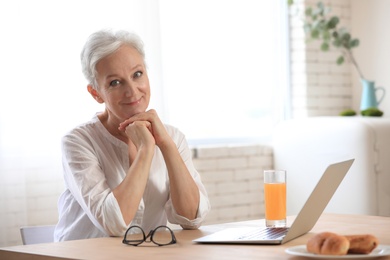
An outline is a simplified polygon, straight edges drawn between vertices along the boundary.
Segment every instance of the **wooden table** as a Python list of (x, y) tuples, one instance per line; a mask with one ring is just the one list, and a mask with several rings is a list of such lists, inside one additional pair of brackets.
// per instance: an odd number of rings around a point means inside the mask
[[(210, 245), (193, 243), (192, 240), (217, 231), (227, 227), (244, 226), (264, 226), (264, 220), (259, 220), (204, 226), (197, 230), (175, 230), (175, 234), (177, 239), (177, 244), (160, 247), (147, 244), (143, 244), (137, 247), (125, 245), (121, 243), (122, 238), (118, 237), (103, 238), (69, 241), (57, 243), (51, 243), (0, 248), (0, 259), (116, 259), (142, 259), (146, 260), (161, 259), (278, 259), (309, 259), (302, 257), (292, 256), (285, 253), (285, 249), (293, 246), (305, 244), (308, 238), (319, 232), (328, 231), (343, 234), (360, 234), (369, 233), (377, 236), (381, 245), (390, 245), (390, 217), (351, 215), (323, 214), (312, 231), (283, 245), (264, 246), (266, 245)], [(292, 222), (295, 217), (288, 217), (288, 223)], [(390, 257), (382, 257), (381, 260), (386, 259), (390, 259)]]

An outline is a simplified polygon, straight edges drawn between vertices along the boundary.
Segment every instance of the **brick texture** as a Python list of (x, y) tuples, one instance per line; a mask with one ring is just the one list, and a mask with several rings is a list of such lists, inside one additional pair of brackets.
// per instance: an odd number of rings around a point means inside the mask
[(212, 209), (204, 224), (211, 224), (260, 218), (264, 218), (263, 180), (262, 173), (264, 169), (272, 168), (273, 163), (272, 150), (269, 146), (253, 145), (251, 146), (204, 147), (195, 148), (197, 156), (193, 161), (200, 174), (203, 182), (207, 189)]
[[(298, 118), (312, 116), (332, 116), (337, 115), (342, 111), (352, 107), (352, 97), (351, 66), (348, 62), (342, 65), (337, 65), (335, 61), (339, 55), (339, 51), (331, 48), (329, 52), (322, 52), (319, 48), (320, 41), (305, 41), (305, 34), (303, 28), (302, 14), (307, 5), (313, 6), (317, 4), (318, 0), (295, 0), (294, 4), (290, 10), (290, 55), (292, 106), (292, 110), (291, 114), (293, 118)], [(331, 14), (339, 15), (341, 26), (349, 29), (350, 17), (350, 0), (324, 0), (324, 4), (331, 7)]]

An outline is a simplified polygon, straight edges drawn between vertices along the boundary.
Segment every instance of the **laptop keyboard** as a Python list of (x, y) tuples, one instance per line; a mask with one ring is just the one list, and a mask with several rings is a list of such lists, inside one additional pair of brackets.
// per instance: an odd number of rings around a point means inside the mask
[(238, 239), (243, 240), (271, 240), (279, 238), (282, 238), (287, 232), (289, 228), (265, 228), (263, 229), (257, 229), (243, 235), (238, 238)]

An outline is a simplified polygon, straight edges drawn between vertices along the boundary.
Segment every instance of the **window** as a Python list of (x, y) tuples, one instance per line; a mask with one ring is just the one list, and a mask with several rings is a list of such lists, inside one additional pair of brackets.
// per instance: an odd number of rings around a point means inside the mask
[(60, 141), (62, 136), (73, 127), (92, 118), (94, 114), (104, 108), (92, 99), (86, 89), (86, 81), (81, 72), (79, 55), (86, 38), (93, 32), (102, 28), (125, 29), (138, 33), (144, 41), (152, 93), (151, 107), (156, 109), (165, 122), (175, 125), (184, 132), (193, 144), (206, 141), (221, 142), (243, 140), (247, 138), (259, 138), (270, 133), (273, 124), (282, 114), (286, 70), (284, 66), (286, 59), (283, 35), (280, 30), (284, 12), (280, 4), (286, 1), (264, 0), (89, 0), (76, 1), (27, 0), (0, 1), (0, 27), (2, 34), (0, 53), (1, 88), (0, 99), (0, 218), (5, 221), (0, 222), (0, 245), (6, 245), (15, 236), (5, 232), (26, 224), (29, 218), (27, 205), (37, 205), (33, 190), (28, 187), (40, 187), (54, 197), (53, 204), (46, 203), (43, 212), (56, 211), (53, 206), (63, 188), (52, 184), (62, 182)]
[(104, 108), (94, 102), (86, 91), (86, 81), (81, 73), (79, 55), (82, 46), (90, 33), (101, 28), (127, 29), (138, 33), (144, 40), (151, 81), (152, 93), (151, 107), (156, 108), (164, 121), (180, 128), (193, 143), (206, 140), (213, 142), (229, 139), (241, 140), (267, 136), (282, 113), (286, 72), (284, 68), (286, 57), (283, 52), (286, 40), (281, 32), (283, 12), (282, 1), (234, 0), (147, 0), (112, 0), (108, 6), (106, 1), (62, 1), (36, 0), (38, 1), (1, 2), (1, 26), (4, 37), (2, 42), (0, 68), (2, 72), (2, 101), (0, 105), (0, 155), (13, 156), (46, 156), (48, 151), (56, 148), (63, 133), (78, 124), (91, 118), (95, 112)]
[(286, 30), (283, 18), (286, 13), (282, 1), (234, 0), (165, 0), (160, 2), (161, 37), (165, 111), (166, 121), (180, 128), (192, 144), (201, 143), (229, 142), (264, 139), (270, 135), (275, 123), (284, 115), (287, 79)]

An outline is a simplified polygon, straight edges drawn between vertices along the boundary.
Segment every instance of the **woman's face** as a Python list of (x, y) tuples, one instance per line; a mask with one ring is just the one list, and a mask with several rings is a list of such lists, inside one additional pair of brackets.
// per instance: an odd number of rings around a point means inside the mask
[(120, 122), (136, 114), (146, 111), (150, 101), (150, 88), (149, 81), (145, 65), (142, 57), (134, 47), (123, 45), (114, 53), (100, 60), (96, 66), (97, 73), (98, 93), (102, 101), (105, 103), (106, 109), (110, 116), (114, 116)]

